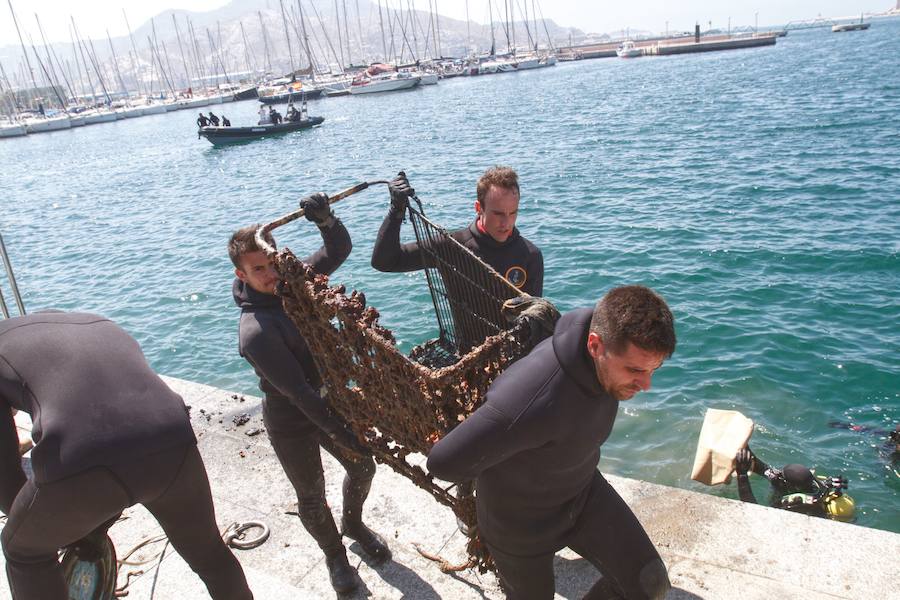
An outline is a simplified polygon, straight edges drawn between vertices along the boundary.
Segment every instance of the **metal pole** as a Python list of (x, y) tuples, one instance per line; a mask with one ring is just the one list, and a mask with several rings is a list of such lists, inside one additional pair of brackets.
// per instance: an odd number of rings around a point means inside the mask
[[(304, 209), (300, 208), (258, 228), (255, 235), (255, 240), (258, 247), (268, 254), (272, 254), (277, 250), (265, 241), (265, 235), (276, 228), (298, 219), (304, 215)], [(390, 182), (386, 180), (374, 180), (376, 181), (363, 182), (355, 185), (329, 197), (329, 204), (333, 204), (367, 188), (373, 185), (380, 184), (388, 185)]]
[[(14, 297), (20, 313), (23, 317), (26, 313), (22, 299), (20, 295), (11, 264), (3, 241), (2, 234), (0, 234), (0, 258), (2, 258)], [(9, 317), (5, 302), (0, 295), (0, 300), (5, 318)]]

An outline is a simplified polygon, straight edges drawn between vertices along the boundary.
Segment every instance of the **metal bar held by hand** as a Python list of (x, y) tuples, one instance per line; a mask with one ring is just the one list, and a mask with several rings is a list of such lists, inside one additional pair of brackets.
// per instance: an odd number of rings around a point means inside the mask
[[(268, 243), (265, 238), (266, 234), (279, 227), (304, 216), (305, 212), (303, 208), (300, 208), (258, 228), (255, 235), (255, 240), (258, 247), (269, 255), (275, 252), (275, 248)], [(368, 188), (372, 185), (381, 184), (389, 185), (389, 181), (383, 180), (376, 180), (357, 184), (333, 195), (329, 195), (329, 204), (333, 204), (350, 196)]]

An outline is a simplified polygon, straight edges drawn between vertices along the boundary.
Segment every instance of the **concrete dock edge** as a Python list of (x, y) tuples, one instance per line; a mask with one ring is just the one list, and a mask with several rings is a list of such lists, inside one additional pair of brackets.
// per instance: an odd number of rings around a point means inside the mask
[[(634, 510), (667, 564), (673, 588), (668, 599), (753, 599), (822, 597), (855, 599), (900, 598), (900, 534), (833, 522), (670, 487), (607, 475), (611, 483)], [(234, 521), (263, 520), (271, 529), (271, 538), (255, 550), (235, 550), (258, 600), (334, 598), (322, 555), (296, 516), (296, 498), (271, 449), (265, 432), (248, 435), (262, 428), (260, 399), (174, 378), (164, 378), (186, 401), (210, 479), (221, 529)], [(416, 545), (456, 563), (463, 561), (465, 540), (457, 530), (453, 514), (407, 480), (380, 464), (365, 511), (366, 523), (387, 538), (394, 555), (392, 562), (373, 566), (356, 543), (344, 538), (351, 564), (357, 568), (364, 585), (348, 598), (400, 599), (499, 599), (503, 597), (494, 575), (468, 571), (446, 576), (416, 551)], [(161, 563), (158, 558), (164, 542), (144, 546), (132, 559), (146, 564), (121, 566), (119, 576), (120, 586), (132, 571), (127, 598), (149, 600), (155, 583), (154, 599), (207, 599), (203, 584), (169, 546)], [(599, 576), (592, 566), (567, 549), (556, 556), (557, 598), (579, 599)], [(126, 510), (125, 517), (109, 531), (119, 555), (161, 530), (146, 510), (139, 506)], [(337, 462), (323, 452), (328, 500), (334, 514), (339, 516), (343, 473)], [(11, 598), (3, 569), (0, 599)]]

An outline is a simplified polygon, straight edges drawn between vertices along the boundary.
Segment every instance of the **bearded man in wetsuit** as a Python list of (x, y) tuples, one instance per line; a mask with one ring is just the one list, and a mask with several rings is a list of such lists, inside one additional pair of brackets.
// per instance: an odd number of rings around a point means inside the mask
[[(346, 470), (343, 486), (342, 534), (359, 542), (365, 552), (379, 562), (392, 556), (385, 541), (362, 523), (362, 509), (369, 492), (376, 468), (374, 461), (343, 420), (334, 413), (322, 393), (322, 382), (307, 344), (285, 312), (280, 298), (275, 293), (279, 279), (271, 261), (254, 240), (257, 227), (247, 227), (234, 233), (229, 243), (229, 255), (235, 267), (234, 300), (241, 309), (239, 332), (240, 354), (251, 364), (259, 378), (264, 397), (262, 405), (265, 427), (276, 455), (296, 492), (301, 522), (323, 551), (333, 589), (344, 594), (358, 587), (359, 577), (349, 564), (341, 538), (326, 500), (320, 447), (334, 456)], [(330, 275), (344, 262), (351, 250), (351, 241), (345, 226), (332, 214), (327, 195), (320, 193), (300, 201), (306, 217), (318, 226), (324, 245), (303, 261), (319, 273)], [(266, 241), (274, 247), (274, 239), (267, 234)]]
[(662, 599), (670, 587), (665, 564), (632, 511), (597, 469), (601, 447), (611, 432), (620, 403), (651, 387), (651, 376), (674, 351), (676, 343), (673, 317), (663, 298), (644, 286), (623, 286), (609, 291), (594, 307), (571, 311), (560, 318), (552, 335), (502, 373), (489, 388), (484, 404), (433, 447), (426, 463), (431, 475), (452, 482), (475, 480), (478, 529), (493, 558), (508, 598), (515, 600), (546, 600), (554, 597), (553, 556), (567, 546), (593, 564), (603, 575), (584, 598)]
[[(183, 401), (149, 367), (137, 342), (113, 322), (94, 314), (51, 312), (38, 313), (0, 321), (0, 508), (9, 516), (1, 535), (10, 589), (15, 600), (68, 600), (68, 589), (57, 557), (59, 548), (72, 545), (80, 558), (94, 561), (108, 530), (125, 508), (142, 503), (161, 525), (173, 547), (204, 582), (211, 597), (217, 600), (252, 600), (241, 566), (220, 537), (208, 480)], [(10, 408), (27, 412), (33, 419), (32, 476), (26, 478), (19, 458), (17, 434)]]

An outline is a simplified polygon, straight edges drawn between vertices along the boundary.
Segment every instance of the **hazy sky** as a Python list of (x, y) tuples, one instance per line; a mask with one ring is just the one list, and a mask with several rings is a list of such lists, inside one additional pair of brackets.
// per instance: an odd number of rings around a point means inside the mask
[[(563, 26), (573, 26), (589, 32), (604, 32), (627, 28), (656, 31), (671, 30), (690, 30), (696, 21), (706, 28), (711, 20), (714, 27), (727, 27), (729, 16), (733, 26), (753, 24), (757, 12), (760, 24), (781, 24), (793, 20), (813, 18), (820, 14), (824, 17), (857, 15), (861, 12), (882, 12), (897, 5), (895, 0), (629, 0), (625, 2), (606, 0), (516, 0), (517, 6), (531, 5), (533, 1), (541, 8), (544, 16)], [(82, 35), (97, 38), (105, 37), (106, 28), (114, 36), (127, 34), (122, 8), (126, 10), (132, 29), (136, 28), (148, 19), (169, 8), (203, 11), (226, 5), (230, 0), (75, 0), (40, 0), (36, 1), (12, 0), (20, 26), (34, 38), (36, 44), (41, 43), (35, 17), (35, 9), (50, 41), (69, 41), (69, 15), (73, 16)], [(7, 3), (0, 6), (0, 45), (19, 44)], [(466, 0), (431, 0), (437, 3), (439, 13), (461, 19), (466, 16)], [(487, 0), (468, 0), (470, 18), (477, 22), (488, 22)], [(410, 1), (420, 10), (428, 10), (428, 0), (403, 0), (404, 6)], [(332, 5), (334, 0), (303, 0), (321, 6)], [(400, 0), (381, 0), (397, 7)], [(502, 6), (503, 0), (494, 0), (494, 6)], [(348, 0), (352, 11), (354, 0)], [(275, 7), (278, 0), (270, 0)]]

